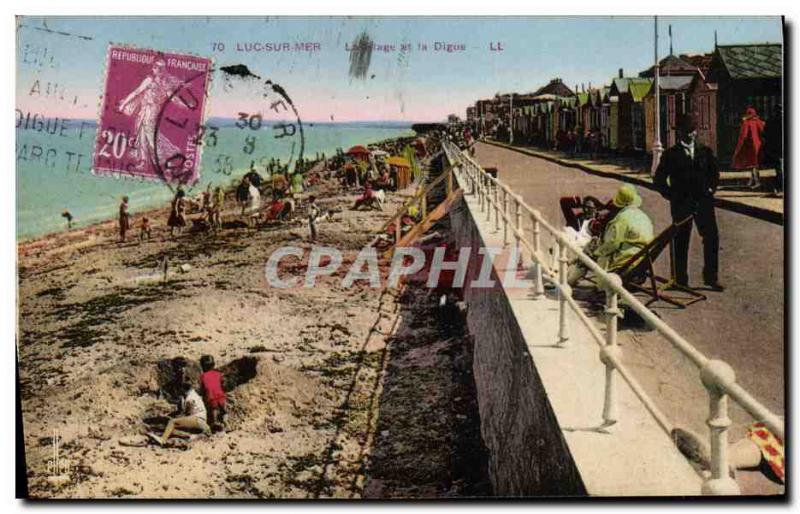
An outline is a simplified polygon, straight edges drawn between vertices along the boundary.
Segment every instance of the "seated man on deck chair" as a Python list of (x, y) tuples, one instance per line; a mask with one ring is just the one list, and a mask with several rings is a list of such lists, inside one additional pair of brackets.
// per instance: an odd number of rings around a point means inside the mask
[[(654, 239), (654, 233), (653, 224), (649, 217), (640, 208), (642, 201), (634, 186), (624, 183), (619, 189), (612, 201), (613, 205), (621, 210), (606, 225), (602, 238), (599, 243), (590, 253), (591, 257), (604, 269), (612, 271), (623, 264)], [(569, 285), (574, 286), (587, 274), (587, 269), (577, 260), (569, 269), (567, 278)]]

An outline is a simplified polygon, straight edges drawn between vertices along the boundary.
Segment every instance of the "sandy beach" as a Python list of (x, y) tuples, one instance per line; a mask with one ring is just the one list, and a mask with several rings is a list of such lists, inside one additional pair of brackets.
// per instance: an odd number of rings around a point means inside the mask
[[(32, 498), (200, 498), (433, 497), (488, 494), (482, 471), (479, 425), (471, 376), (469, 338), (440, 322), (437, 301), (426, 289), (412, 285), (401, 291), (372, 289), (358, 281), (353, 288), (341, 288), (342, 273), (319, 279), (315, 288), (274, 289), (268, 285), (263, 269), (272, 251), (284, 244), (310, 249), (307, 226), (300, 222), (257, 228), (226, 228), (217, 234), (190, 233), (169, 237), (166, 207), (146, 214), (155, 222), (152, 241), (119, 243), (115, 221), (18, 245), (19, 307), (18, 353), (28, 481)], [(186, 359), (194, 368), (202, 354), (211, 354), (225, 374), (229, 400), (226, 432), (161, 447), (147, 441), (145, 420), (157, 426), (174, 407), (168, 400), (176, 357)], [(338, 247), (348, 263), (414, 190), (389, 194), (383, 211), (350, 209), (357, 191), (342, 191), (337, 181), (323, 181), (312, 190), (323, 209), (343, 209), (331, 220), (319, 224), (318, 244)], [(282, 273), (302, 274), (303, 262), (283, 260)], [(166, 282), (158, 265), (166, 255), (170, 264)], [(233, 221), (237, 212), (230, 197), (225, 219)]]

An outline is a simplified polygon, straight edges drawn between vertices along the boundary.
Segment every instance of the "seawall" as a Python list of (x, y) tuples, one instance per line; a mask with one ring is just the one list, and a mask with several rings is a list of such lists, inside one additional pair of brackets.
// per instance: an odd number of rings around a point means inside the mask
[(474, 195), (466, 194), (450, 213), (452, 230), (458, 247), (471, 247), (471, 257), (465, 284), (465, 301), (468, 308), (467, 319), (475, 350), (473, 368), (480, 412), (482, 437), (489, 453), (489, 471), (494, 494), (500, 496), (691, 496), (700, 494), (702, 479), (676, 449), (668, 437), (626, 383), (618, 381), (619, 422), (606, 429), (601, 429), (606, 370), (599, 358), (599, 347), (572, 311), (567, 316), (570, 338), (563, 346), (557, 345), (558, 301), (554, 293), (534, 297), (529, 259), (523, 257), (523, 265), (513, 271), (524, 285), (510, 288), (502, 283), (509, 260), (502, 257), (495, 258), (492, 268), (493, 288), (469, 287), (470, 282), (479, 276), (481, 265), (480, 247), (504, 247), (502, 227), (497, 231), (494, 214), (487, 220)]

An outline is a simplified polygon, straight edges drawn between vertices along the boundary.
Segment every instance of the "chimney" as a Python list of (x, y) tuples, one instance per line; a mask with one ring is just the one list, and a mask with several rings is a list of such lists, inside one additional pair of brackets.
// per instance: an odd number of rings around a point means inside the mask
[(618, 76), (619, 78), (623, 78), (624, 77), (623, 68), (619, 68), (618, 72)]

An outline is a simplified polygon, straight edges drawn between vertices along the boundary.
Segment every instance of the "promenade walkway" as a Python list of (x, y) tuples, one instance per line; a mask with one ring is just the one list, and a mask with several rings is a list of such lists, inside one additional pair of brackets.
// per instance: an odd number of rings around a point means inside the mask
[[(705, 292), (709, 299), (681, 310), (661, 302), (651, 305), (652, 309), (709, 357), (723, 359), (732, 366), (743, 386), (775, 413), (782, 415), (784, 411), (785, 366), (784, 359), (784, 232), (782, 226), (753, 217), (719, 209), (717, 214), (721, 238), (720, 264), (721, 278), (727, 289), (724, 293)], [(708, 411), (707, 395), (698, 379), (697, 370), (655, 333), (636, 329), (626, 329), (619, 334), (626, 364), (632, 369), (665, 414), (674, 422), (705, 434)], [(574, 166), (563, 165), (545, 158), (491, 144), (477, 143), (476, 159), (483, 167), (498, 167), (498, 178), (555, 224), (563, 224), (558, 197), (576, 194), (610, 198), (619, 186), (619, 178), (588, 174)], [(642, 187), (643, 208), (653, 219), (657, 232), (671, 223), (668, 203), (654, 191)], [(743, 494), (775, 494), (782, 490), (757, 473), (739, 473), (739, 481)], [(702, 244), (695, 230), (692, 239), (690, 257), (690, 281), (699, 284), (702, 265)], [(734, 424), (731, 428), (731, 440), (742, 436), (753, 418), (734, 405), (731, 412)], [(657, 264), (666, 274), (667, 259), (663, 259)]]
[[(562, 152), (509, 144), (495, 141), (484, 141), (486, 143), (550, 161), (566, 167), (576, 168), (595, 175), (621, 180), (652, 189), (653, 185), (648, 162), (641, 159), (602, 156), (591, 160), (588, 155), (575, 156)], [(784, 197), (770, 192), (747, 190), (744, 186), (749, 178), (749, 171), (723, 171), (720, 187), (715, 197), (718, 207), (756, 217), (774, 223), (783, 224), (784, 214)], [(760, 170), (762, 181), (771, 182), (775, 175), (775, 169)]]

